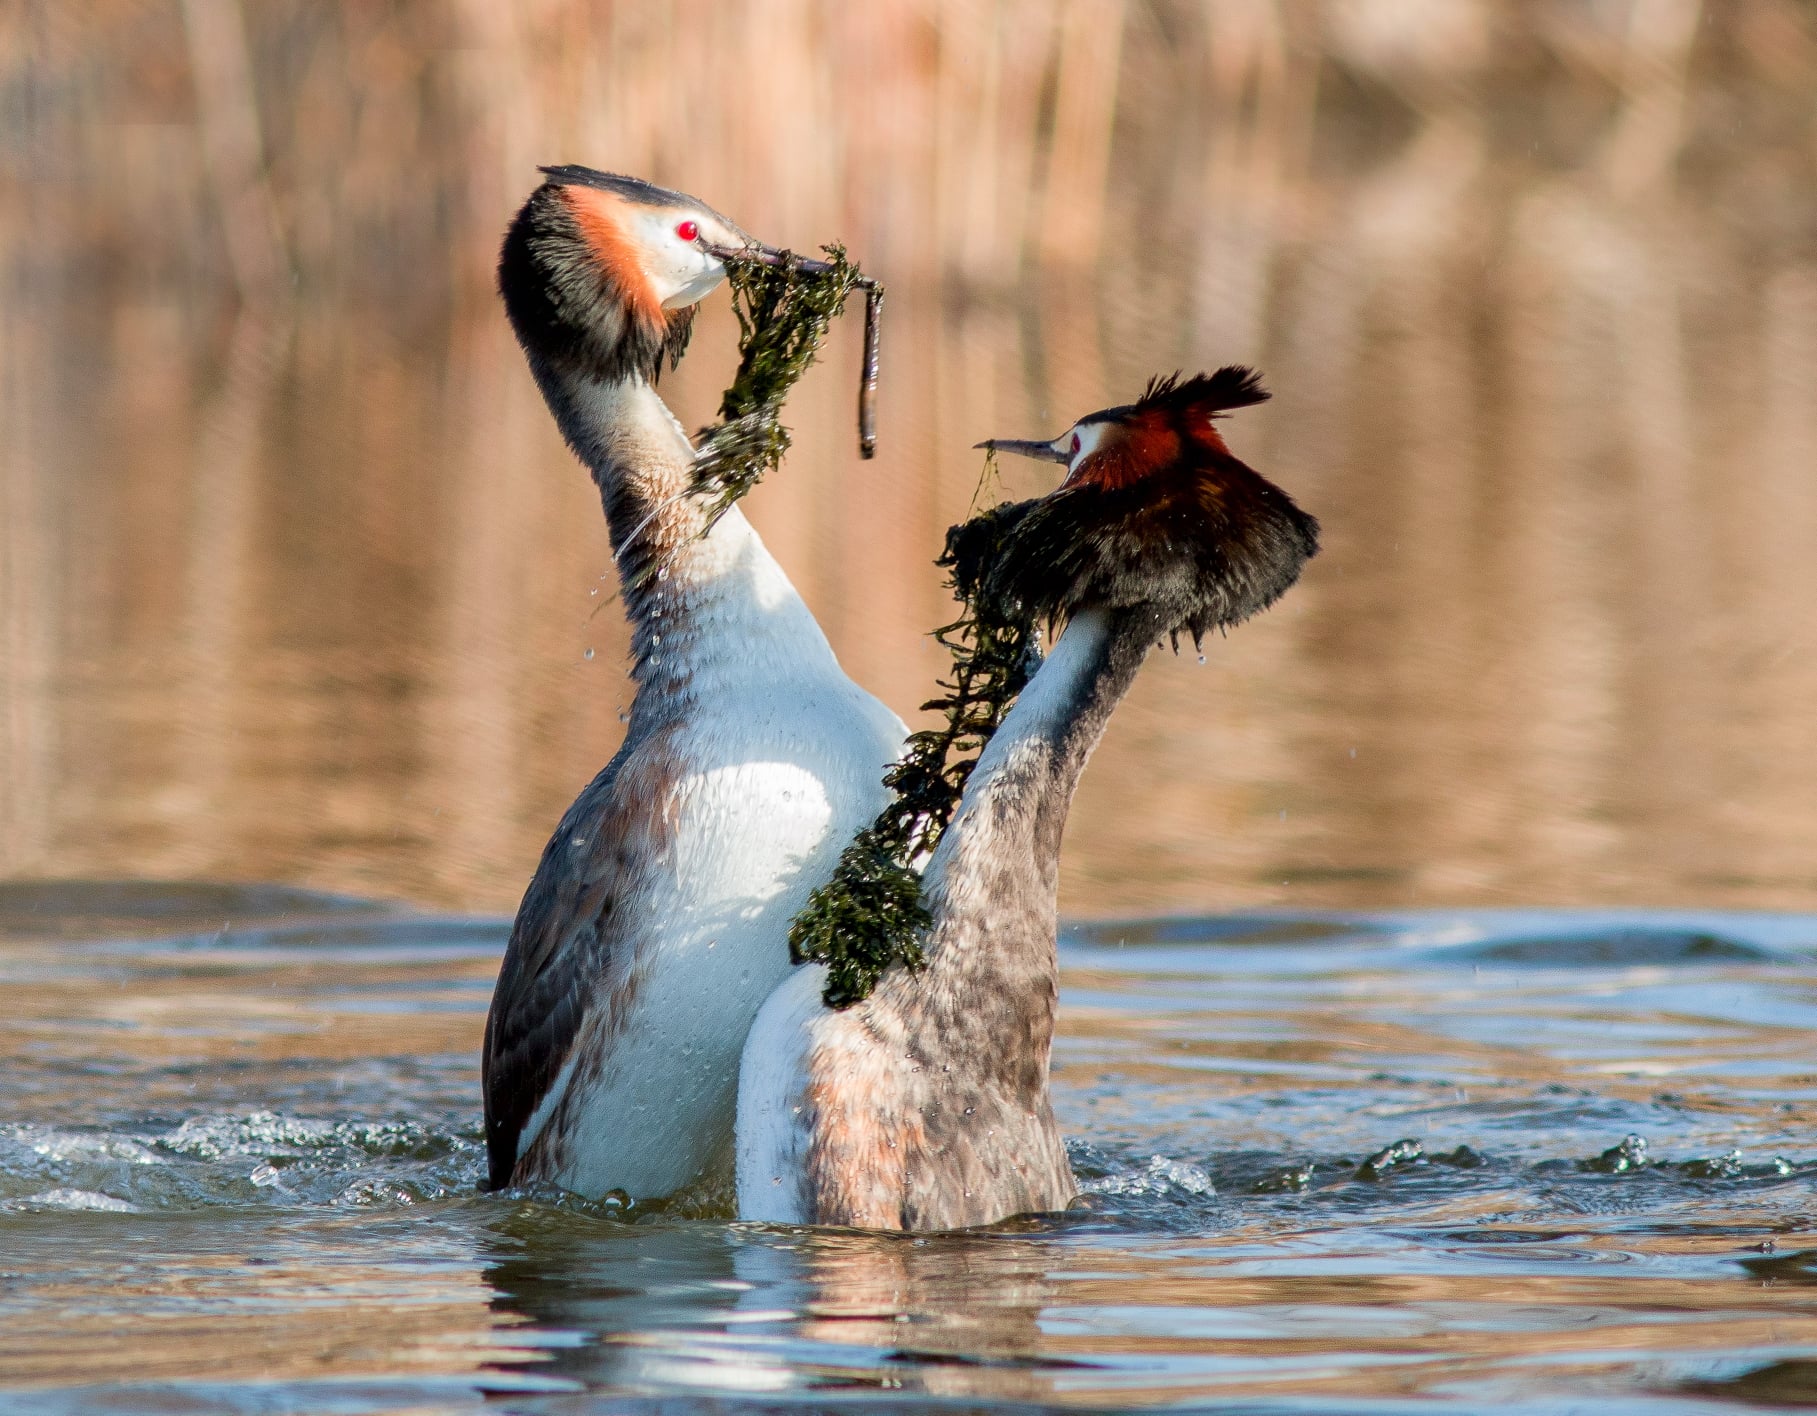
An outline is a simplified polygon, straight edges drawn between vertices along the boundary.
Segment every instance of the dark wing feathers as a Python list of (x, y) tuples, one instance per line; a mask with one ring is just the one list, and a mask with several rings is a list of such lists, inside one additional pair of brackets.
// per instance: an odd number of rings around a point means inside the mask
[(510, 1185), (524, 1126), (546, 1095), (568, 1058), (595, 999), (629, 971), (635, 950), (626, 903), (635, 893), (635, 876), (628, 851), (616, 787), (625, 755), (622, 751), (574, 802), (547, 846), (520, 906), (496, 986), (483, 1044), (482, 1079), (491, 1189)]

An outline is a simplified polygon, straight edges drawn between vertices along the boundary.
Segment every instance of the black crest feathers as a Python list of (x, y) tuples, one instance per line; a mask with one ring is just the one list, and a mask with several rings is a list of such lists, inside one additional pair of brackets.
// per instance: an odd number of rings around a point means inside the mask
[(1139, 401), (1126, 410), (1115, 410), (1132, 414), (1156, 411), (1189, 415), (1195, 412), (1212, 415), (1265, 402), (1272, 396), (1261, 384), (1259, 372), (1241, 365), (1222, 366), (1212, 374), (1199, 374), (1183, 380), (1180, 373), (1152, 377)]
[(602, 171), (577, 164), (543, 165), (539, 169), (553, 186), (585, 186), (614, 193), (624, 199), (638, 204), (661, 207), (698, 205), (696, 199), (640, 178)]

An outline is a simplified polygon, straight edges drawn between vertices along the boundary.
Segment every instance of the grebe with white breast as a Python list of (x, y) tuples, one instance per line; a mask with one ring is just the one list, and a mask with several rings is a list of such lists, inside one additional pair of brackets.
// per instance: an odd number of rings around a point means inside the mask
[(625, 744), (571, 806), (548, 843), (516, 917), (488, 1020), (481, 1063), (491, 1187), (542, 1181), (593, 1196), (664, 1197), (729, 1167), (738, 1054), (755, 1011), (789, 970), (787, 926), (812, 889), (827, 880), (845, 843), (885, 802), (879, 774), (898, 752), (905, 730), (893, 713), (847, 678), (807, 607), (736, 506), (718, 516), (690, 490), (696, 450), (654, 387), (664, 364), (681, 358), (697, 304), (724, 279), (728, 258), (778, 256), (697, 199), (632, 178), (565, 166), (553, 169), (514, 219), (503, 244), (497, 279), (510, 321), (551, 412), (602, 494), (632, 633), (634, 696)]
[(893, 964), (866, 998), (840, 1010), (824, 1003), (825, 966), (808, 966), (779, 986), (751, 1027), (740, 1069), (737, 1133), (738, 1210), (742, 1219), (910, 1230), (958, 1228), (1068, 1205), (1077, 1189), (1049, 1097), (1049, 1068), (1056, 1003), (1056, 907), (1059, 848), (1071, 797), (1087, 760), (1152, 645), (1236, 624), (1270, 605), (1293, 584), (1317, 545), (1318, 522), (1231, 453), (1212, 422), (1219, 413), (1266, 399), (1253, 372), (1229, 366), (1207, 376), (1153, 381), (1139, 403), (1090, 414), (1053, 442), (994, 442), (983, 446), (1066, 463), (1068, 476), (1049, 496), (993, 510), (954, 530), (947, 549), (957, 583), (1038, 622), (1064, 622), (1061, 636), (984, 749), (923, 878), (922, 899), (930, 917), (920, 969)]

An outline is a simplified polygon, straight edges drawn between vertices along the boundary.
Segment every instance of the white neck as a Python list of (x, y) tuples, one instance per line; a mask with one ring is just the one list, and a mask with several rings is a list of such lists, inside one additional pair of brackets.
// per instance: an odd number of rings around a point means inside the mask
[(987, 745), (969, 779), (959, 807), (925, 872), (925, 896), (937, 922), (929, 946), (929, 968), (938, 968), (943, 951), (969, 937), (992, 937), (1007, 914), (1022, 913), (1051, 941), (1051, 922), (1056, 908), (1059, 846), (1073, 791), (1111, 713), (1147, 650), (1139, 641), (1129, 653), (1115, 616), (1108, 610), (1088, 609), (1074, 618)]
[[(1016, 762), (1025, 761), (1033, 749), (1046, 756), (1054, 752), (1077, 717), (1092, 681), (1102, 673), (1114, 623), (1108, 610), (1088, 609), (1073, 619), (1019, 696), (982, 753), (969, 778), (959, 806), (929, 864), (926, 877), (932, 890), (946, 876), (968, 835), (980, 828), (977, 819), (991, 799), (1001, 794)], [(1019, 790), (1029, 790), (1028, 784), (1018, 784)]]

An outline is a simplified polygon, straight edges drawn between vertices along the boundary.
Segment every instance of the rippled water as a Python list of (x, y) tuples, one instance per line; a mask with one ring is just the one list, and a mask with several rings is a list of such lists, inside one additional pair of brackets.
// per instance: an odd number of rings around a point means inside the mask
[(1072, 1214), (923, 1239), (777, 1229), (650, 1213), (625, 1217), (557, 1196), (482, 1196), (475, 1060), (504, 922), (424, 917), (357, 900), (277, 888), (0, 885), (0, 976), (9, 1010), (0, 1128), (0, 1402), (8, 1411), (573, 1410), (1034, 1405), (1348, 1411), (1577, 1409), (1619, 1395), (1628, 1411), (1817, 1404), (1817, 1226), (1811, 1215), (1817, 1105), (1817, 916), (1556, 911), (1215, 917), (1080, 928), (1066, 939), (1056, 1097), (1091, 1193)]

